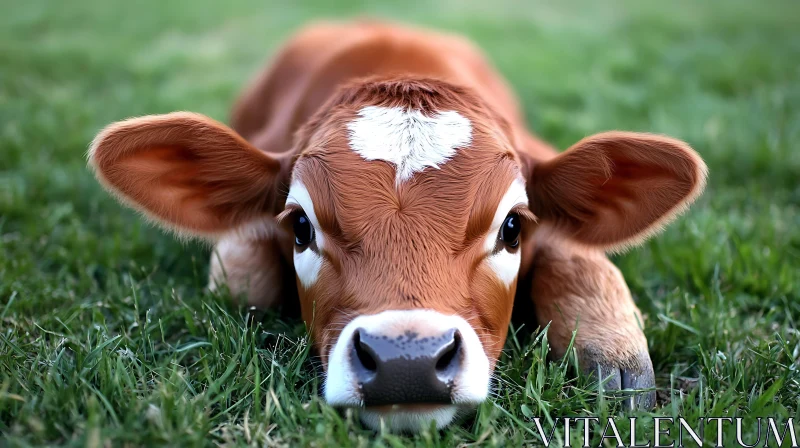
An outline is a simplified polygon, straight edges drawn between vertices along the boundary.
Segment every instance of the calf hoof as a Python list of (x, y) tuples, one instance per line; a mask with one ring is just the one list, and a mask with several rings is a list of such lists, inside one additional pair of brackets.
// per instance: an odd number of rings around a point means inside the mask
[(607, 391), (630, 391), (630, 395), (623, 401), (623, 408), (627, 410), (637, 409), (642, 410), (651, 410), (656, 404), (655, 380), (653, 367), (648, 351), (642, 351), (637, 354), (618, 361), (611, 360), (608, 355), (595, 350), (588, 349), (583, 351), (580, 361), (582, 369), (585, 374), (594, 376), (603, 382), (603, 389)]

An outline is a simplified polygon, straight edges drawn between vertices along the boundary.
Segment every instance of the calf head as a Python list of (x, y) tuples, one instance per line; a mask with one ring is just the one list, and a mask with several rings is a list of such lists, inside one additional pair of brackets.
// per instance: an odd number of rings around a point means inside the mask
[(225, 126), (199, 115), (184, 113), (138, 118), (111, 125), (94, 139), (89, 158), (101, 183), (127, 203), (183, 235), (213, 237), (259, 220), (276, 221), (294, 240), (289, 263), (294, 266), (302, 313), (326, 370), (324, 396), (332, 405), (362, 407), (362, 421), (376, 428), (384, 416), (394, 429), (413, 430), (433, 419), (439, 427), (448, 424), (461, 409), (472, 408), (487, 397), (491, 375), (506, 338), (521, 261), (521, 245), (543, 221), (583, 244), (610, 249), (636, 244), (681, 210), (699, 193), (705, 177), (703, 162), (682, 142), (658, 136), (628, 133), (607, 133), (588, 138), (552, 160), (536, 162), (515, 145), (509, 125), (466, 90), (437, 80), (398, 79), (366, 80), (344, 87), (298, 133), (294, 147), (279, 155), (264, 154)]

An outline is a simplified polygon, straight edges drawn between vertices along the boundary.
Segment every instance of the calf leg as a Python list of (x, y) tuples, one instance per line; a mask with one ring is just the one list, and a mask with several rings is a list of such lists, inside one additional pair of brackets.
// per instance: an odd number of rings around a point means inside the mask
[[(530, 265), (531, 273), (530, 290), (517, 293), (533, 301), (538, 322), (543, 327), (550, 323), (548, 337), (554, 358), (564, 356), (576, 328), (575, 345), (580, 365), (584, 372), (594, 374), (605, 381), (605, 389), (649, 389), (655, 386), (653, 369), (642, 327), (641, 315), (620, 272), (601, 251), (578, 246), (565, 240), (548, 235), (547, 239), (537, 237)], [(627, 406), (649, 409), (655, 405), (655, 392), (651, 391), (633, 396)]]
[(255, 237), (234, 233), (225, 236), (218, 241), (211, 256), (209, 289), (214, 290), (226, 285), (233, 296), (246, 297), (248, 306), (254, 306), (260, 309), (266, 309), (291, 300), (295, 293), (295, 280), (293, 272), (282, 252), (278, 237)]

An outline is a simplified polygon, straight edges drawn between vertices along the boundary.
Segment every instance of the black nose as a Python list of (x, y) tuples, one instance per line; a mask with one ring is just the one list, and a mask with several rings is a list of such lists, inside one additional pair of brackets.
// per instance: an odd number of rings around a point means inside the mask
[(394, 337), (369, 333), (363, 329), (356, 329), (353, 338), (351, 361), (353, 370), (360, 384), (365, 406), (372, 406), (409, 403), (451, 403), (450, 389), (461, 367), (461, 337), (457, 329), (451, 329), (438, 336), (420, 338), (416, 333), (410, 332)]

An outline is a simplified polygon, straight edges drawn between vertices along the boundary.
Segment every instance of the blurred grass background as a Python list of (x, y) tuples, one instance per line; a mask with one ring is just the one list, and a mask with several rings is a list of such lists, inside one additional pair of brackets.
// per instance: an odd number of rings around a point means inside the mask
[[(0, 251), (0, 445), (174, 445), (403, 445), (447, 446), (473, 442), (516, 445), (538, 441), (530, 416), (582, 415), (685, 416), (775, 416), (800, 418), (800, 332), (800, 3), (793, 1), (514, 1), (367, 2), (354, 0), (271, 3), (262, 1), (0, 1)], [(235, 95), (294, 29), (312, 19), (367, 15), (414, 23), (465, 34), (478, 43), (515, 88), (535, 132), (563, 149), (590, 133), (612, 129), (658, 132), (686, 140), (707, 160), (710, 170), (709, 188), (689, 213), (644, 247), (616, 258), (646, 318), (647, 335), (660, 389), (660, 407), (653, 413), (623, 414), (615, 400), (598, 396), (596, 384), (569, 376), (569, 362), (544, 364), (546, 338), (524, 334), (508, 343), (495, 398), (459, 427), (409, 437), (370, 433), (320, 402), (302, 324), (270, 315), (260, 324), (248, 323), (248, 313), (205, 291), (208, 249), (196, 244), (183, 245), (146, 224), (103, 192), (84, 165), (87, 144), (104, 124), (131, 116), (188, 109), (225, 121)], [(708, 429), (704, 439), (715, 441), (715, 431)]]

